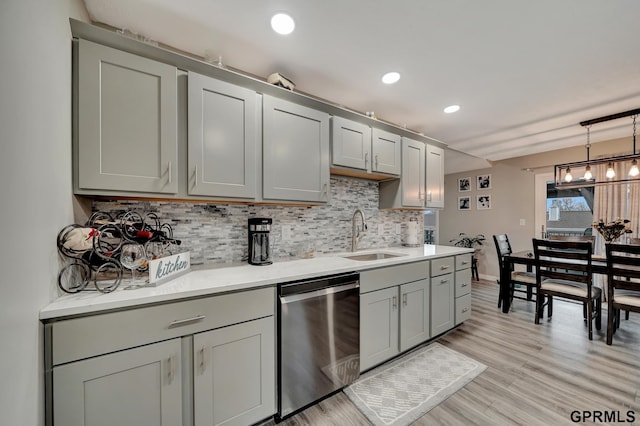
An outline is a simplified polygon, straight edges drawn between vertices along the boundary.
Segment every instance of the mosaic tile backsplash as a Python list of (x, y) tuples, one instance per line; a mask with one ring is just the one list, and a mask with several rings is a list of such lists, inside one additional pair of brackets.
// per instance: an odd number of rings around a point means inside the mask
[[(337, 176), (331, 176), (331, 200), (325, 205), (315, 206), (275, 206), (244, 204), (216, 204), (158, 201), (93, 201), (92, 211), (115, 212), (128, 209), (140, 212), (155, 212), (162, 222), (170, 223), (174, 229), (174, 237), (181, 240), (184, 248), (190, 251), (192, 264), (230, 263), (244, 261), (247, 256), (247, 221), (249, 217), (268, 217), (273, 219), (271, 238), (274, 260), (301, 256), (302, 252), (311, 249), (318, 255), (351, 251), (352, 215), (357, 208), (362, 209), (367, 219), (368, 229), (358, 243), (358, 249), (382, 248), (400, 245), (409, 220), (414, 217), (419, 223), (418, 229), (423, 229), (423, 215), (422, 211), (398, 210), (379, 210), (378, 205), (378, 182)], [(396, 232), (397, 224), (401, 225), (401, 233)]]

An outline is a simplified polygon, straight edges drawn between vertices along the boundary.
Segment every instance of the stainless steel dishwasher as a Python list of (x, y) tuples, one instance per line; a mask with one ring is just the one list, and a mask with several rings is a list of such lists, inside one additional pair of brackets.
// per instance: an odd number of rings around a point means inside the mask
[(278, 286), (278, 321), (279, 325), (278, 342), (279, 349), (278, 354), (278, 419), (284, 418), (346, 386), (359, 377), (360, 366), (359, 359), (359, 273), (348, 273), (311, 280), (284, 283)]

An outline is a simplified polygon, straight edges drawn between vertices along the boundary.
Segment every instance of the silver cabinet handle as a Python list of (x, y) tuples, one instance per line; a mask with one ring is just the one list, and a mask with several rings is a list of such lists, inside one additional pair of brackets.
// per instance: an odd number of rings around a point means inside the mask
[(449, 268), (451, 266), (449, 265), (441, 265), (440, 268), (441, 270), (445, 270)]
[(365, 154), (364, 160), (365, 164), (365, 168), (366, 167), (368, 163), (368, 158), (369, 154), (367, 151)]
[(394, 296), (392, 298), (392, 305), (393, 309), (397, 309), (397, 298), (398, 297)]
[(470, 310), (468, 309), (470, 308), (466, 307), (462, 309), (462, 313), (468, 312)]
[(168, 376), (168, 383), (170, 384), (173, 382), (175, 370), (174, 372), (174, 364), (175, 364), (174, 360), (174, 356), (172, 356), (167, 359), (168, 369), (167, 378)]
[(445, 283), (449, 282), (449, 279), (443, 279), (439, 282), (442, 284), (446, 284)]
[(194, 183), (193, 187), (196, 187), (198, 183), (198, 165), (196, 162), (194, 170)]
[(403, 294), (403, 306), (407, 306), (408, 301), (407, 300), (407, 294), (405, 294), (407, 293)]
[(172, 321), (168, 326), (168, 328), (171, 328), (188, 324), (195, 322), (200, 321), (206, 318), (206, 316), (204, 315), (198, 315), (193, 317), (184, 319), (176, 320)]
[(469, 286), (468, 285), (468, 283), (464, 283), (460, 286), (463, 287)]
[(461, 263), (462, 265), (466, 265), (470, 262), (466, 261), (462, 261)]
[(427, 201), (432, 201), (432, 195), (431, 191), (428, 191), (427, 194)]
[(375, 166), (377, 170), (378, 167), (378, 155), (375, 155)]
[(199, 364), (200, 374), (204, 373), (206, 367), (205, 356), (205, 348), (204, 346), (198, 351), (199, 353), (199, 357), (200, 359)]
[(170, 160), (168, 163), (168, 184), (171, 184), (172, 182), (172, 166), (171, 168), (172, 163)]

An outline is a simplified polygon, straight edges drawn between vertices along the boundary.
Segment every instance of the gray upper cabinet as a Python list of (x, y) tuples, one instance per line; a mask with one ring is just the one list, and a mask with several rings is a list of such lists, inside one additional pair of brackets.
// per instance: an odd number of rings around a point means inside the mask
[(444, 208), (444, 149), (442, 148), (427, 144), (426, 147), (426, 207), (437, 208)]
[(331, 118), (331, 142), (332, 166), (340, 166), (371, 172), (371, 162), (372, 132), (369, 126), (339, 117), (335, 116)]
[(263, 199), (311, 202), (327, 202), (329, 195), (329, 114), (264, 94), (263, 102)]
[(425, 144), (421, 142), (412, 140), (408, 138), (402, 137), (402, 169), (401, 178), (380, 183), (380, 193), (379, 204), (380, 208), (417, 209), (423, 209), (425, 205)]
[(176, 194), (178, 190), (177, 97), (177, 71), (176, 67), (80, 39), (78, 49), (77, 102), (77, 186), (79, 190), (109, 190)]
[(260, 141), (260, 118), (261, 106), (258, 100), (258, 94), (254, 91), (195, 73), (189, 71), (188, 80), (188, 194), (193, 195), (214, 196), (252, 199), (256, 199), (256, 165), (257, 151)]
[(372, 133), (372, 171), (382, 173), (396, 175), (400, 175), (401, 171), (401, 137), (395, 134), (378, 129), (373, 128)]
[(425, 144), (421, 142), (416, 141), (406, 138), (402, 138), (402, 173), (401, 177), (402, 195), (402, 205), (410, 207), (424, 207), (425, 164)]

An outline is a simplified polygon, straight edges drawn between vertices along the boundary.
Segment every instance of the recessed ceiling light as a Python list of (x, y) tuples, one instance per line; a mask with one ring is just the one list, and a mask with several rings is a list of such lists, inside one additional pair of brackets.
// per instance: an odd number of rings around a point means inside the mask
[(450, 114), (448, 113), (453, 113), (458, 111), (459, 109), (460, 111), (460, 106), (458, 105), (452, 105), (445, 108), (444, 107), (444, 112)]
[(274, 31), (280, 34), (285, 35), (289, 34), (293, 31), (295, 27), (295, 23), (291, 16), (284, 13), (278, 13), (272, 17), (271, 21), (271, 25)]
[(382, 76), (382, 82), (385, 84), (393, 84), (397, 82), (400, 78), (400, 74), (397, 72), (388, 72)]

